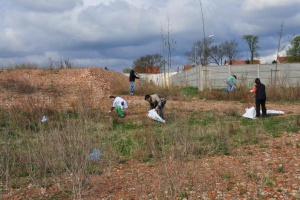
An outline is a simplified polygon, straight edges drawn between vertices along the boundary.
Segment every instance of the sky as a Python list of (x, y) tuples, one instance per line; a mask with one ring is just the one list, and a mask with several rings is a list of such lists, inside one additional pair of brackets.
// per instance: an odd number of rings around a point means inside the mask
[[(279, 42), (280, 27), (283, 22), (283, 35), (281, 45), (289, 44), (293, 37), (300, 34), (300, 14), (299, 10), (300, 0), (155, 0), (12, 0), (0, 0), (0, 67), (29, 63), (45, 66), (67, 60), (74, 66), (83, 67), (103, 67), (120, 72), (125, 68), (131, 68), (134, 61), (142, 56), (156, 54), (163, 54), (162, 37), (169, 37), (172, 41), (176, 41), (171, 50), (172, 60), (172, 70), (176, 71), (177, 67), (190, 64), (186, 58), (185, 53), (192, 50), (194, 42), (203, 38), (203, 28), (200, 3), (201, 2), (204, 19), (205, 35), (213, 35), (213, 45), (217, 45), (225, 41), (230, 41), (234, 39), (238, 42), (238, 49), (241, 54), (241, 59), (249, 59), (250, 55), (248, 45), (241, 39), (245, 35), (255, 35), (259, 37), (259, 44), (261, 48), (259, 52), (261, 64), (270, 63), (275, 60)], [(280, 51), (283, 56), (285, 51)]]

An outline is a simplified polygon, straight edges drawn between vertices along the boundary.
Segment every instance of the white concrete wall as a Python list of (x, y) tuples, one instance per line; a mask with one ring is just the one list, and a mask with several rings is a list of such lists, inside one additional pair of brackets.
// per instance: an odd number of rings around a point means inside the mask
[[(144, 74), (140, 73), (137, 75), (141, 78), (139, 79), (142, 84), (145, 82), (152, 82), (156, 85), (162, 87), (166, 86), (164, 85), (169, 86), (171, 82), (172, 84), (172, 76), (178, 72), (171, 72), (169, 73), (150, 74)], [(129, 76), (129, 73), (127, 73), (123, 75)], [(166, 78), (166, 82), (165, 80)]]
[[(179, 73), (172, 76), (172, 84), (180, 86), (190, 86), (197, 87), (201, 90), (208, 88), (226, 88), (226, 78), (230, 75), (236, 74), (238, 84), (241, 83), (248, 85), (249, 87), (252, 86), (255, 78), (260, 78), (263, 83), (268, 84), (275, 84), (275, 78), (276, 64), (265, 64), (263, 65), (238, 65), (230, 66), (226, 65), (218, 66), (198, 66), (190, 70), (185, 71)], [(300, 75), (300, 63), (292, 63), (290, 64), (278, 64), (277, 67), (276, 80), (276, 84), (282, 84), (288, 86), (292, 86), (299, 85)]]

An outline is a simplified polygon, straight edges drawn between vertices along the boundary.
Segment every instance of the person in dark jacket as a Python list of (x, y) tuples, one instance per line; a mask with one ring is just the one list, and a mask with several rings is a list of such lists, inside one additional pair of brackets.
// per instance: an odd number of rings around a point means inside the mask
[(262, 116), (265, 117), (267, 116), (266, 105), (265, 107), (266, 101), (266, 88), (264, 84), (262, 84), (259, 78), (256, 78), (255, 80), (255, 84), (256, 84), (252, 90), (250, 92), (254, 93), (255, 95), (256, 113), (256, 117), (260, 117), (260, 106), (262, 110)]
[(138, 77), (136, 72), (132, 69), (131, 69), (129, 77), (130, 87), (130, 95), (133, 95), (134, 94), (135, 86), (135, 79), (139, 79), (139, 77)]

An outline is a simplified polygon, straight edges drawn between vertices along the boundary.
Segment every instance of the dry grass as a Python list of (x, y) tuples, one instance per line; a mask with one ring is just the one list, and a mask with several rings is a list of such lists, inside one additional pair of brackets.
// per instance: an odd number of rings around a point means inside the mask
[[(162, 199), (186, 198), (188, 195), (187, 191), (191, 190), (193, 179), (199, 169), (199, 166), (184, 166), (192, 158), (207, 158), (213, 156), (231, 155), (234, 149), (244, 144), (257, 144), (270, 138), (278, 137), (284, 132), (299, 133), (299, 127), (296, 123), (296, 115), (284, 118), (269, 118), (263, 121), (256, 122), (240, 119), (238, 111), (231, 109), (226, 109), (222, 112), (217, 111), (185, 110), (178, 107), (168, 111), (168, 123), (163, 125), (147, 120), (136, 110), (132, 110), (138, 117), (129, 119), (121, 119), (108, 117), (102, 112), (94, 108), (92, 100), (93, 91), (87, 89), (77, 99), (73, 101), (69, 109), (55, 109), (51, 107), (43, 106), (43, 103), (33, 97), (28, 99), (26, 106), (15, 106), (9, 110), (0, 109), (1, 157), (0, 175), (2, 183), (1, 188), (3, 195), (12, 188), (17, 189), (25, 189), (29, 183), (38, 188), (53, 188), (53, 193), (51, 197), (81, 199), (83, 195), (91, 186), (91, 175), (101, 175), (104, 169), (110, 169), (119, 163), (125, 163), (132, 159), (138, 162), (145, 162), (160, 161), (163, 165), (163, 170), (160, 177), (162, 180), (158, 197)], [(252, 101), (246, 88), (240, 88), (229, 94), (224, 91), (205, 91), (199, 94), (193, 90), (184, 91), (179, 88), (158, 88), (151, 84), (138, 85), (139, 89), (136, 94), (142, 96), (147, 93), (158, 93), (171, 100), (184, 101), (191, 99), (190, 97), (220, 100), (237, 100), (247, 102)], [(286, 101), (286, 97), (289, 96), (289, 101), (299, 101), (299, 87), (285, 89), (268, 87), (268, 95), (272, 101)], [(26, 94), (38, 90), (23, 82), (14, 82), (14, 87), (10, 86), (9, 82), (1, 84), (4, 88)], [(214, 176), (215, 183), (222, 181), (227, 184), (228, 191), (232, 186), (230, 179), (231, 174), (225, 171), (215, 171)], [(101, 157), (96, 160), (89, 160), (89, 155), (95, 148), (101, 152)], [(121, 87), (112, 93), (117, 94), (128, 94), (128, 86), (120, 83)], [(272, 175), (267, 173), (265, 179), (261, 179), (261, 187), (266, 184), (271, 184)], [(201, 191), (214, 186), (204, 182), (197, 186)], [(49, 120), (44, 123), (41, 122), (41, 113), (48, 116)], [(172, 170), (174, 161), (178, 170)], [(241, 188), (240, 193), (247, 191), (245, 188)], [(144, 195), (148, 191), (139, 191)], [(43, 197), (43, 193), (39, 193), (38, 197)], [(201, 167), (206, 167), (203, 162)], [(54, 91), (60, 90), (54, 87)], [(136, 184), (140, 183), (136, 179)]]

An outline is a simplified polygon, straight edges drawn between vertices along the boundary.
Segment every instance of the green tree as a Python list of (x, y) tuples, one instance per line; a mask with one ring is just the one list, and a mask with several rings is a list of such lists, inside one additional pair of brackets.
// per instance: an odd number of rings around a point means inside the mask
[(253, 63), (254, 57), (258, 58), (259, 56), (258, 50), (262, 48), (259, 45), (259, 37), (254, 35), (244, 35), (243, 38), (247, 43), (250, 51), (251, 56), (250, 60), (252, 65)]
[(127, 68), (129, 67), (122, 69), (122, 72), (125, 73), (130, 73), (131, 68)]
[(287, 51), (287, 56), (300, 56), (300, 36), (296, 36), (296, 38), (295, 36), (291, 42), (291, 45)]
[(144, 73), (147, 66), (156, 66), (161, 67), (164, 63), (163, 56), (159, 54), (155, 54), (153, 55), (149, 55), (143, 56), (139, 58), (133, 62), (133, 68), (134, 68), (136, 72), (143, 73)]

